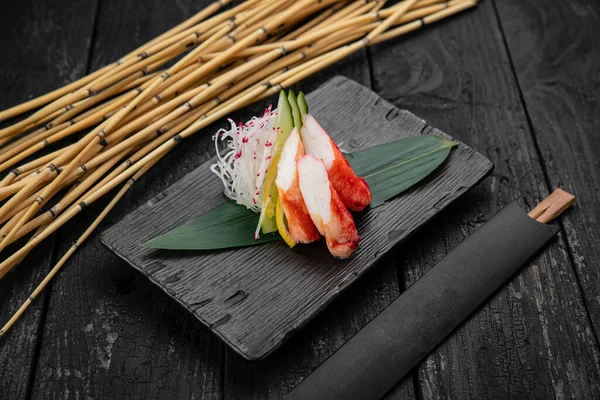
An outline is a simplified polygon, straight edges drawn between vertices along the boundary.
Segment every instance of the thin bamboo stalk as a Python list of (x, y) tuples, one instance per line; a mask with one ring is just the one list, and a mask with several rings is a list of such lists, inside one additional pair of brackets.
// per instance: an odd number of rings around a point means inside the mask
[[(9, 214), (3, 217), (3, 221), (8, 220), (8, 222), (1, 228), (2, 235), (0, 235), (0, 238), (5, 238), (8, 236), (8, 232), (13, 229), (16, 225), (26, 213), (27, 209), (39, 196), (44, 189), (41, 185), (38, 190), (14, 208), (13, 208)], [(56, 190), (56, 192), (61, 190), (74, 183), (77, 178), (73, 178), (63, 183), (62, 187)], [(11, 243), (20, 238), (22, 235), (9, 240)], [(52, 193), (53, 196), (57, 193)], [(8, 226), (8, 228), (4, 229)]]
[(89, 176), (84, 179), (75, 187), (71, 190), (58, 202), (49, 210), (33, 219), (22, 226), (9, 243), (11, 243), (15, 241), (37, 228), (50, 222), (75, 200), (81, 196), (117, 163), (126, 155), (126, 151), (114, 157), (103, 164), (93, 171)]
[(49, 145), (67, 137), (82, 130), (90, 127), (105, 120), (108, 114), (119, 109), (130, 101), (131, 96), (125, 96), (109, 104), (104, 108), (97, 111), (91, 115), (73, 124), (66, 122), (49, 130), (42, 136), (32, 138), (32, 142), (38, 142), (34, 144), (30, 142), (24, 143), (1, 156), (0, 160), (7, 160), (0, 164), (0, 171), (6, 170), (27, 157), (43, 149)]
[[(157, 73), (151, 73), (144, 76), (141, 72), (134, 75), (100, 93), (73, 105), (71, 109), (63, 113), (58, 118), (54, 119), (48, 124), (34, 132), (28, 134), (18, 140), (13, 141), (9, 144), (5, 146), (2, 145), (11, 139), (10, 138), (0, 139), (0, 155), (3, 154), (26, 141), (47, 131), (51, 128), (55, 127), (61, 123), (67, 121), (72, 124), (90, 114), (82, 112), (91, 106), (109, 98), (122, 91), (127, 91), (137, 87), (153, 77)], [(104, 107), (114, 100), (110, 100), (91, 110), (97, 110)], [(138, 75), (143, 75), (136, 79), (134, 78)]]
[[(12, 218), (18, 212), (20, 212), (25, 209), (34, 202), (41, 193), (43, 189), (41, 188), (30, 196), (24, 201), (12, 210), (11, 214), (4, 217), (2, 222), (7, 219)], [(62, 190), (66, 188), (71, 185), (72, 186), (76, 184), (77, 187), (80, 182), (78, 181), (84, 177), (80, 177), (78, 178), (73, 178), (66, 181), (59, 190)], [(91, 173), (95, 171), (89, 171)]]
[(417, 8), (427, 7), (432, 5), (446, 2), (448, 0), (420, 0), (417, 4)]
[[(164, 55), (173, 52), (179, 53), (184, 50), (191, 44), (205, 39), (208, 37), (198, 33), (198, 29), (211, 27), (215, 27), (219, 24), (227, 20), (232, 12), (238, 12), (250, 7), (258, 1), (252, 0), (241, 4), (232, 10), (219, 15), (197, 26), (191, 28), (197, 32), (190, 35), (190, 32), (180, 32), (185, 35), (181, 37), (176, 35), (169, 40), (165, 41), (160, 41), (151, 46), (147, 46), (133, 57), (133, 52), (119, 62), (118, 67), (106, 74), (98, 80), (91, 83), (102, 86), (88, 86), (80, 94), (85, 96), (86, 92), (93, 93), (104, 87), (107, 83), (106, 79), (110, 77), (109, 84), (115, 81), (135, 70), (139, 70), (143, 66), (147, 72), (163, 64), (166, 59)], [(116, 72), (121, 72), (115, 77)], [(125, 67), (131, 67), (126, 70)], [(133, 65), (138, 62), (137, 66)], [(152, 63), (155, 59), (156, 63)]]
[(408, 33), (430, 24), (449, 17), (463, 11), (476, 6), (479, 1), (473, 0), (468, 0), (454, 3), (454, 5), (410, 23), (391, 30), (382, 34), (372, 42), (376, 44)]
[[(219, 53), (213, 58), (202, 65), (202, 67), (190, 75), (190, 79), (194, 79), (198, 76), (202, 76), (208, 70), (214, 69), (242, 50), (254, 44), (258, 41), (263, 40), (267, 34), (277, 28), (283, 22), (291, 18), (305, 7), (315, 2), (321, 9), (337, 1), (335, 0), (324, 0), (319, 3), (312, 0), (302, 0), (296, 2), (284, 12), (273, 17), (261, 28), (257, 30), (240, 40), (239, 40), (225, 51)], [(170, 90), (177, 90), (178, 87), (184, 87), (184, 83), (181, 82), (173, 86)]]
[[(147, 51), (158, 51), (166, 46), (156, 47), (174, 35), (190, 25), (211, 14), (226, 4), (231, 0), (224, 0), (219, 2), (214, 3), (187, 21), (159, 36), (159, 37), (135, 50), (119, 60), (68, 86), (68, 91), (64, 88), (51, 93), (53, 96), (46, 96), (39, 98), (20, 106), (15, 107), (8, 113), (0, 114), (0, 118), (7, 118), (21, 113), (41, 105), (48, 100), (63, 96), (63, 102), (58, 106), (55, 105), (54, 108), (59, 108), (65, 105), (65, 97), (72, 99), (72, 95), (77, 92), (69, 93), (79, 87), (79, 90), (89, 83), (95, 82), (99, 79), (115, 73), (115, 70), (122, 68), (124, 64), (128, 66), (140, 59), (144, 59), (147, 55)], [(252, 5), (257, 0), (250, 0), (235, 8), (238, 10), (244, 9)], [(9, 127), (9, 131), (5, 130), (0, 131), (3, 136), (23, 125)], [(45, 115), (38, 112), (28, 118), (29, 121), (39, 119), (40, 115)], [(227, 19), (226, 15), (219, 15), (217, 19), (219, 21), (223, 18)], [(84, 89), (85, 92), (90, 89)], [(41, 110), (48, 111), (45, 108)]]
[[(44, 227), (40, 227), (28, 241), (29, 242), (33, 240), (44, 228), (45, 230), (45, 225)], [(15, 261), (14, 260), (14, 265), (16, 265), (20, 263), (27, 255), (29, 253), (27, 253)]]
[[(107, 114), (103, 115), (99, 115), (97, 114), (93, 115), (97, 118), (94, 120), (86, 119), (83, 123), (74, 125), (70, 127), (38, 145), (37, 148), (21, 153), (18, 159), (21, 159), (31, 154), (34, 150), (38, 150), (44, 147), (48, 144), (52, 143), (89, 126), (93, 125), (94, 122), (100, 122), (101, 119), (107, 118)], [(0, 187), (5, 186), (13, 180), (17, 175), (19, 176), (27, 168), (21, 167), (12, 170), (3, 181)], [(45, 163), (49, 162), (53, 159), (49, 159), (47, 156), (40, 159)], [(16, 160), (14, 158), (10, 164), (14, 164)], [(124, 101), (116, 105), (117, 107), (124, 103)], [(79, 118), (76, 118), (70, 122), (73, 123)], [(57, 155), (57, 152), (51, 154)], [(82, 116), (88, 115), (86, 113)], [(141, 122), (148, 121), (146, 120)]]
[[(11, 146), (3, 149), (0, 153), (0, 171), (7, 169), (21, 160), (29, 156), (55, 142), (94, 124), (101, 121), (105, 117), (107, 113), (115, 110), (127, 102), (127, 99), (122, 96), (104, 103), (97, 107), (92, 109), (95, 118), (88, 118), (85, 123), (75, 124), (83, 119), (77, 118), (69, 119), (78, 113), (85, 110), (90, 106), (94, 105), (115, 95), (122, 90), (120, 86), (114, 86), (93, 97), (84, 100), (85, 104), (82, 104), (79, 108), (76, 106), (69, 111), (53, 121), (54, 126), (51, 125), (41, 129), (17, 141)], [(123, 86), (128, 86), (133, 82), (137, 80), (137, 76), (132, 76), (123, 81)], [(81, 117), (85, 117), (89, 113), (84, 113)], [(70, 127), (69, 131), (63, 131)]]
[[(106, 135), (132, 110), (139, 104), (153, 94), (153, 90), (166, 80), (170, 76), (170, 72), (176, 72), (184, 63), (177, 63), (166, 72), (156, 79), (145, 89), (140, 92), (122, 109), (100, 126), (95, 129), (92, 133), (80, 141), (83, 150), (75, 156), (65, 168), (65, 175), (72, 171), (80, 160), (84, 157), (94, 148), (96, 144), (103, 140)], [(49, 186), (44, 194), (40, 196), (41, 201), (31, 206), (30, 210), (23, 216), (22, 220), (15, 227), (16, 231), (25, 223), (26, 219), (31, 217), (35, 211), (46, 203), (45, 197), (60, 184), (61, 178), (57, 177)], [(0, 252), (5, 246), (4, 244), (11, 236), (10, 232), (5, 241), (0, 241)], [(0, 216), (2, 216), (2, 209), (0, 209)], [(221, 34), (225, 33), (224, 29)]]
[(27, 179), (29, 175), (37, 171), (40, 172), (39, 168), (45, 166), (53, 160), (75, 145), (76, 144), (73, 144), (57, 150), (44, 156), (31, 161), (16, 168), (11, 171), (12, 173), (7, 174), (7, 177), (14, 176), (14, 174), (19, 174), (13, 179), (17, 182), (23, 179)]
[(26, 210), (22, 209), (9, 218), (7, 218), (7, 222), (0, 228), (0, 236), (1, 238), (6, 237), (7, 233), (11, 230), (19, 219), (25, 214)]
[[(147, 139), (150, 135), (159, 130), (168, 122), (183, 115), (193, 108), (209, 99), (227, 86), (239, 75), (245, 72), (254, 70), (262, 65), (267, 64), (282, 54), (279, 50), (275, 50), (253, 60), (241, 66), (222, 75), (216, 80), (205, 85), (198, 90), (198, 94), (190, 98), (186, 98), (184, 104), (134, 135), (125, 140), (99, 156), (98, 162), (102, 162), (113, 154)], [(216, 97), (217, 105), (222, 99)]]
[(2, 188), (10, 184), (15, 179), (16, 175), (11, 174), (7, 174), (0, 182), (0, 188)]
[(387, 30), (390, 27), (415, 4), (418, 0), (406, 0), (399, 4), (396, 10), (372, 31), (367, 35), (365, 39), (369, 42), (373, 40), (383, 32)]
[[(19, 238), (30, 231), (34, 228), (40, 224), (38, 223), (34, 223), (25, 229), (21, 229), (17, 234), (6, 238), (7, 244)], [(102, 154), (103, 157), (102, 162), (107, 159), (109, 155), (114, 154), (118, 151), (124, 148), (123, 152), (126, 152), (126, 149), (130, 146), (121, 146), (121, 148), (113, 150), (111, 154), (106, 153)], [(84, 167), (81, 167), (83, 172), (84, 171), (95, 167), (100, 164), (98, 162), (94, 164), (91, 163)], [(53, 212), (49, 214), (55, 214), (60, 212), (62, 206), (58, 205), (58, 206), (53, 207)], [(197, 118), (200, 114), (195, 114), (189, 118), (186, 126), (190, 124), (193, 120)], [(128, 167), (127, 163), (131, 164), (132, 160), (136, 161), (135, 157), (130, 157), (124, 164)], [(78, 174), (75, 174), (68, 177), (69, 181), (75, 180)], [(122, 155), (117, 154), (118, 159), (122, 157)], [(47, 218), (40, 221), (43, 222), (47, 222)], [(25, 219), (26, 218), (23, 214), (22, 218)], [(214, 103), (218, 105), (218, 102)], [(203, 112), (205, 110), (199, 110)], [(179, 128), (183, 130), (183, 127)], [(76, 192), (79, 193), (80, 191)]]
[[(319, 41), (320, 45), (314, 47), (319, 47), (318, 53), (320, 54), (348, 43), (359, 38), (376, 27), (378, 23), (372, 23), (357, 27), (351, 27), (343, 29), (335, 36), (328, 37), (329, 40)], [(393, 25), (400, 25), (420, 19), (424, 17), (452, 6), (457, 5), (471, 0), (452, 0), (441, 4), (437, 4), (425, 7), (415, 9), (407, 13), (398, 19)], [(375, 39), (375, 42), (378, 43), (384, 40)], [(411, 25), (411, 27), (415, 26), (419, 27), (420, 22), (415, 25)], [(407, 28), (402, 28), (401, 31), (406, 31)], [(338, 39), (338, 37), (342, 37), (342, 39)]]
[[(35, 113), (31, 116), (9, 127), (0, 130), (0, 138), (11, 137), (21, 133), (25, 128), (39, 125), (41, 120), (46, 116), (62, 108), (84, 99), (140, 70), (144, 70), (147, 66), (160, 60), (166, 61), (181, 54), (187, 50), (185, 46), (171, 46), (154, 55), (147, 57), (144, 55), (140, 55), (141, 60), (135, 63), (133, 61), (122, 64), (128, 67), (117, 73), (113, 73), (106, 76), (102, 76), (85, 88), (69, 94), (57, 100)], [(121, 64), (114, 70), (122, 68)], [(130, 63), (134, 64), (129, 66)]]
[[(273, 15), (276, 9), (280, 7), (281, 3), (274, 1), (276, 2), (266, 3), (264, 7), (254, 10), (251, 16), (242, 23), (237, 26), (231, 33), (230, 37), (239, 39), (241, 38), (240, 34), (258, 22), (262, 22), (266, 17)], [(225, 42), (231, 39), (229, 38), (225, 38)], [(254, 28), (255, 30), (259, 28)]]
[(0, 219), (16, 204), (24, 198), (31, 194), (35, 186), (45, 181), (51, 175), (51, 171), (47, 169), (43, 169), (45, 170), (34, 173), (35, 177), (30, 178), (19, 181), (0, 189), (0, 199), (5, 199), (9, 196), (14, 194), (0, 209)]
[[(336, 15), (303, 34), (290, 41), (259, 45), (248, 48), (238, 53), (237, 57), (248, 57), (278, 48), (284, 47), (288, 52), (311, 43), (316, 40), (326, 35), (351, 26), (358, 26), (366, 22), (364, 17), (356, 20), (350, 18), (355, 16), (384, 4), (383, 0), (375, 2), (365, 2), (365, 4), (356, 3), (356, 7), (345, 15), (346, 18), (342, 18)], [(220, 53), (210, 53), (203, 56), (203, 60), (207, 61), (217, 57)], [(366, 17), (366, 21), (377, 21), (378, 15), (374, 12)]]
[(338, 22), (343, 19), (349, 19), (365, 13), (372, 12), (373, 10), (377, 10), (384, 6), (387, 0), (377, 0), (375, 1), (368, 1), (363, 4), (357, 3), (358, 7), (351, 9), (350, 8), (342, 10), (341, 12), (337, 13), (322, 23), (307, 31), (307, 33), (311, 33), (324, 27), (332, 24)]
[[(60, 117), (65, 113), (69, 111), (64, 108), (55, 111), (55, 112), (45, 117), (39, 121), (39, 126), (52, 126), (52, 121)], [(26, 127), (22, 129), (20, 133), (24, 133), (29, 131), (35, 128), (36, 126), (32, 124), (32, 125)], [(8, 143), (12, 138), (4, 138), (0, 140), (0, 144)]]
[(113, 66), (112, 65), (108, 65), (70, 84), (43, 95), (0, 112), (0, 122), (4, 121), (39, 107), (85, 85), (104, 73)]
[[(317, 11), (321, 10), (323, 7), (317, 2), (309, 5), (299, 10), (295, 13), (287, 18), (277, 26), (270, 29), (266, 36), (265, 40), (269, 40), (271, 37), (280, 35), (280, 34), (308, 16), (313, 14)], [(248, 24), (238, 28), (238, 32), (232, 35), (232, 39), (239, 40), (244, 38), (258, 29), (260, 29), (264, 24), (263, 20), (255, 16), (253, 25)], [(281, 3), (267, 18), (272, 18), (282, 13), (286, 12), (290, 5), (294, 4), (293, 1), (290, 3)], [(221, 43), (226, 45), (226, 42)]]
[[(160, 35), (128, 54), (138, 54), (141, 52), (145, 51), (152, 46), (178, 34), (201, 22), (218, 11), (231, 2), (231, 0), (220, 0), (211, 4), (188, 19)], [(242, 7), (235, 7), (236, 12), (256, 2), (256, 0), (251, 0), (244, 3), (248, 3)]]
[(362, 3), (367, 3), (369, 0), (361, 0), (357, 2), (346, 1), (339, 3), (335, 4), (328, 9), (317, 17), (306, 23), (299, 28), (282, 37), (279, 41), (286, 41), (295, 39), (296, 37), (318, 25), (334, 15), (338, 13), (343, 13), (339, 10), (345, 10), (349, 8), (356, 8)]
[[(103, 123), (96, 128), (82, 139), (74, 146), (54, 160), (47, 167), (48, 171), (37, 176), (38, 181), (49, 178), (53, 172), (56, 176), (57, 171), (55, 166), (64, 163), (65, 161), (73, 159), (73, 155), (84, 151), (86, 147), (95, 139), (97, 141), (101, 140), (106, 133), (101, 133), (108, 123)], [(112, 104), (112, 108), (117, 108), (131, 100), (138, 91), (130, 92), (133, 96), (124, 96), (116, 102)], [(14, 193), (14, 188), (7, 187), (0, 189), (0, 199), (5, 198), (3, 197), (6, 193), (10, 194)], [(64, 137), (68, 132), (72, 133), (77, 129), (73, 126), (59, 132), (59, 138)], [(104, 115), (98, 117), (98, 113), (85, 120), (91, 125), (95, 117), (96, 121), (99, 118), (104, 119)], [(0, 219), (4, 214), (9, 206), (8, 202), (0, 208)], [(46, 147), (43, 141), (38, 147)], [(22, 152), (19, 157), (23, 158), (26, 152)], [(114, 126), (118, 120), (113, 120)], [(20, 188), (24, 186), (15, 186)], [(81, 126), (76, 127), (81, 129)], [(28, 150), (29, 152), (34, 150)], [(128, 104), (131, 105), (130, 101)], [(53, 138), (57, 140), (58, 138)]]
[[(178, 34), (159, 42), (161, 47), (150, 47), (143, 50), (148, 51), (156, 51), (165, 47), (169, 46), (182, 40), (189, 40), (189, 39), (201, 41), (213, 34), (219, 25), (230, 20), (235, 23), (238, 19), (243, 19), (248, 11), (244, 11), (262, 5), (262, 0), (248, 0), (229, 10), (223, 12), (200, 24), (189, 27), (185, 30), (178, 33)], [(141, 50), (136, 53), (143, 52)]]
[[(114, 67), (119, 65), (119, 62), (108, 65), (63, 87), (23, 103), (0, 112), (0, 121), (3, 121), (46, 104), (66, 94), (84, 86), (98, 77), (101, 76)], [(175, 34), (203, 20), (217, 11), (224, 6), (231, 2), (231, 0), (220, 0), (213, 3), (192, 17), (173, 28), (165, 32), (149, 42), (131, 52), (129, 56), (142, 52), (149, 46), (166, 39)], [(255, 1), (249, 1), (245, 3), (251, 4)]]
[(111, 201), (89, 227), (84, 232), (46, 276), (25, 302), (7, 323), (0, 330), (0, 336), (3, 336), (9, 330), (46, 286), (60, 270), (77, 249), (82, 245), (108, 214), (126, 193), (134, 183), (138, 176), (142, 176), (147, 170), (151, 168), (153, 164), (149, 164), (136, 175), (128, 181), (126, 185), (115, 195)]
[[(79, 204), (79, 206), (70, 208), (51, 223), (42, 231), (28, 243), (0, 264), (0, 278), (10, 271), (19, 260), (53, 232), (84, 209), (88, 205), (95, 201), (110, 191), (119, 184), (143, 168), (148, 163), (157, 160), (165, 154), (177, 144), (182, 139), (182, 135), (178, 134), (157, 148), (126, 170), (122, 172), (116, 177), (102, 187), (88, 194)], [(251, 99), (256, 90), (248, 92), (239, 99), (232, 99), (234, 102), (229, 102), (218, 107), (219, 111), (203, 119), (204, 123), (208, 124), (220, 118), (235, 109), (236, 106)], [(192, 135), (193, 131), (186, 130), (186, 136)], [(20, 228), (13, 228), (11, 232), (20, 229)], [(4, 240), (8, 242), (10, 234)]]

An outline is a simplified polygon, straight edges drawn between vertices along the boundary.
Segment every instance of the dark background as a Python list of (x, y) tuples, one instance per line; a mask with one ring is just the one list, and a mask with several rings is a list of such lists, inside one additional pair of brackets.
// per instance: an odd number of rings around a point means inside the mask
[[(558, 186), (577, 195), (577, 204), (560, 219), (560, 236), (389, 393), (388, 399), (453, 398), (600, 398), (600, 249), (600, 195), (599, 92), (600, 86), (600, 3), (593, 0), (486, 0), (475, 9), (405, 37), (362, 51), (297, 86), (307, 92), (339, 73), (366, 85), (399, 107), (408, 109), (489, 157), (497, 165), (493, 175), (453, 205), (401, 246), (400, 250), (342, 295), (322, 314), (267, 360), (255, 364), (239, 358), (164, 294), (101, 246), (97, 234), (91, 237), (6, 337), (0, 339), (0, 399), (39, 398), (280, 398), (476, 228), (514, 197), (528, 209)], [(0, 110), (65, 84), (112, 61), (203, 8), (209, 1), (25, 0), (5, 4), (0, 15)], [(0, 324), (5, 322), (106, 203), (100, 201), (40, 246), (16, 270), (0, 282)], [(108, 217), (101, 229), (115, 222), (207, 159), (212, 154), (208, 136), (199, 135), (176, 149), (145, 176)], [(234, 115), (235, 120), (245, 118), (264, 108), (264, 102)]]

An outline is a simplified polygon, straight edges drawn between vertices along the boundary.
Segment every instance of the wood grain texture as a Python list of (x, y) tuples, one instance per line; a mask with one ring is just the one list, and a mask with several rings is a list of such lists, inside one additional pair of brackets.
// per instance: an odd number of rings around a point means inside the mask
[[(51, 293), (33, 395), (37, 398), (139, 398), (154, 399), (177, 398), (221, 398), (223, 346), (218, 339), (153, 285), (100, 245), (99, 234), (95, 234), (78, 250), (55, 280)], [(91, 63), (94, 69), (113, 61), (130, 50), (185, 19), (206, 5), (210, 1), (144, 2), (102, 0)], [(207, 159), (206, 150), (209, 142), (191, 140), (165, 159), (137, 183), (105, 221), (100, 230), (124, 216)], [(91, 205), (87, 212), (73, 220), (63, 232), (57, 254), (61, 256), (91, 222), (106, 203), (108, 199)]]
[[(154, 399), (177, 398), (220, 398), (222, 344), (162, 293), (104, 249), (97, 239), (86, 242), (74, 256), (53, 286), (33, 394), (36, 398), (61, 398), (70, 392), (73, 397), (94, 398), (135, 398)], [(79, 234), (76, 229), (92, 222), (94, 216), (87, 214), (79, 222), (80, 226), (64, 237), (65, 244), (74, 241)], [(57, 247), (60, 254), (67, 249), (67, 245)]]
[(600, 332), (600, 230), (600, 141), (598, 141), (600, 129), (600, 102), (598, 95), (600, 88), (600, 55), (596, 41), (600, 35), (600, 2), (588, 0), (578, 0), (561, 3), (546, 1), (504, 1), (495, 1), (530, 123), (545, 166), (545, 175), (551, 187), (560, 186), (575, 194), (577, 198), (576, 206), (561, 219), (566, 237), (568, 254), (574, 263), (595, 330), (597, 339)]
[[(599, 10), (596, 2), (581, 0), (569, 2), (495, 0), (503, 32), (490, 12), (492, 5), (486, 1), (475, 10), (373, 50), (373, 89), (400, 107), (407, 108), (483, 152), (499, 166), (493, 176), (427, 224), (378, 267), (373, 268), (277, 352), (261, 363), (248, 362), (226, 349), (209, 331), (142, 276), (98, 246), (96, 235), (59, 276), (48, 318), (52, 321), (42, 351), (35, 397), (130, 397), (169, 398), (178, 397), (279, 398), (399, 294), (395, 264), (402, 279), (413, 282), (500, 207), (516, 196), (529, 208), (548, 193), (547, 184), (566, 187), (578, 196), (578, 204), (561, 218), (566, 236), (494, 299), (421, 366), (416, 394), (409, 379), (388, 394), (388, 398), (426, 398), (571, 397), (598, 398), (595, 344), (585, 320), (581, 298), (567, 259), (573, 260), (592, 320), (598, 330), (598, 208), (597, 114), (598, 54), (596, 43)], [(94, 2), (24, 1), (5, 6), (0, 14), (0, 44), (5, 56), (0, 62), (0, 107), (10, 106), (78, 78), (85, 69), (86, 53), (93, 26)], [(94, 68), (109, 62), (203, 6), (207, 2), (103, 1), (92, 63)], [(26, 398), (28, 381), (34, 378), (35, 350), (46, 308), (41, 297), (0, 344), (0, 371), (0, 398)], [(213, 153), (207, 136), (198, 135), (176, 150), (144, 178), (108, 219), (104, 227), (115, 222), (209, 158)], [(51, 243), (28, 258), (22, 267), (0, 282), (0, 318), (5, 321), (33, 289), (54, 256)], [(337, 64), (321, 76), (296, 85), (296, 89), (311, 90), (338, 71), (368, 86), (364, 53)], [(530, 119), (524, 118), (501, 41), (504, 34)], [(77, 235), (92, 218), (90, 214), (74, 221), (66, 242)], [(233, 115), (242, 120), (263, 108), (257, 105)], [(109, 372), (101, 367), (114, 333)], [(532, 132), (542, 153), (536, 153)], [(100, 300), (87, 298), (86, 290)]]
[[(0, 13), (0, 47), (4, 55), (0, 61), (0, 109), (4, 109), (64, 85), (82, 76), (85, 72), (93, 26), (96, 1), (76, 2), (57, 0), (42, 2), (25, 0), (6, 5)], [(0, 339), (0, 399), (23, 399), (30, 393), (31, 383), (34, 378), (48, 296), (42, 295), (9, 333)], [(39, 247), (5, 278), (0, 281), (0, 323), (4, 324), (33, 291), (54, 261), (55, 241), (53, 237)], [(7, 121), (0, 126), (7, 126)], [(14, 246), (6, 250), (12, 251)]]
[[(499, 208), (516, 197), (525, 209), (529, 209), (548, 194), (542, 166), (531, 136), (491, 2), (482, 2), (476, 9), (406, 39), (372, 49), (374, 89), (397, 106), (411, 110), (435, 125), (456, 133), (457, 138), (483, 151), (497, 167), (492, 177), (436, 219), (417, 236), (406, 242), (400, 263), (408, 286), (420, 277)], [(573, 269), (562, 239), (555, 242), (507, 286), (495, 296), (421, 364), (419, 371), (419, 391), (423, 398), (596, 398), (600, 395), (598, 351)]]
[[(281, 242), (230, 250), (201, 252), (176, 252), (148, 249), (139, 244), (223, 203), (221, 181), (209, 169), (208, 162), (148, 202), (102, 235), (104, 243), (124, 259), (140, 270), (196, 316), (241, 355), (249, 359), (259, 359), (269, 354), (368, 269), (381, 257), (422, 224), (482, 179), (493, 167), (488, 160), (464, 145), (459, 145), (451, 153), (445, 164), (417, 188), (382, 206), (356, 216), (357, 227), (361, 235), (361, 247), (356, 256), (348, 260), (334, 260), (320, 243), (299, 247), (292, 252)], [(399, 110), (364, 87), (342, 77), (336, 77), (307, 96), (311, 112), (336, 141), (344, 141), (352, 152), (399, 138), (426, 133), (443, 134), (412, 114)], [(364, 132), (377, 132), (368, 137)]]

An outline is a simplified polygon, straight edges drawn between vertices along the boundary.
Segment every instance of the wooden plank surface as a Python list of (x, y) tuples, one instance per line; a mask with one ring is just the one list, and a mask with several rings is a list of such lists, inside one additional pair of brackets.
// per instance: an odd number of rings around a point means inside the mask
[[(85, 74), (95, 15), (96, 1), (78, 2), (59, 0), (44, 2), (26, 0), (4, 5), (0, 15), (0, 48), (3, 54), (0, 64), (0, 109), (4, 109), (67, 84)], [(36, 368), (47, 304), (48, 295), (44, 294), (30, 308), (15, 327), (0, 341), (0, 399), (23, 399), (30, 394), (31, 384), (36, 377)], [(0, 323), (4, 324), (36, 287), (54, 261), (55, 239), (51, 237), (31, 254), (10, 274), (0, 281)], [(4, 127), (8, 123), (4, 122), (0, 127)]]
[[(250, 363), (222, 348), (218, 341), (163, 294), (95, 244), (84, 247), (64, 271), (65, 278), (52, 293), (54, 310), (44, 346), (55, 346), (44, 353), (36, 376), (34, 368), (45, 310), (41, 297), (8, 336), (0, 340), (0, 359), (9, 360), (0, 366), (0, 398), (25, 398), (29, 393), (28, 382), (40, 379), (34, 397), (124, 397), (147, 394), (149, 398), (194, 397), (279, 398), (401, 292), (395, 272), (411, 283), (512, 197), (524, 195), (522, 202), (531, 204), (548, 192), (547, 184), (564, 186), (578, 194), (578, 204), (563, 217), (566, 241), (558, 241), (549, 253), (535, 261), (524, 277), (518, 278), (421, 366), (415, 394), (409, 378), (390, 393), (388, 398), (480, 397), (495, 398), (510, 395), (597, 398), (597, 368), (585, 369), (591, 358), (597, 362), (597, 345), (591, 342), (590, 324), (582, 323), (585, 304), (598, 332), (598, 229), (598, 194), (597, 127), (598, 5), (590, 0), (570, 2), (495, 0), (503, 32), (492, 15), (489, 2), (484, 2), (476, 10), (374, 50), (372, 60), (374, 89), (399, 106), (409, 109), (484, 152), (500, 166), (493, 177), (429, 224), (405, 244), (395, 258), (372, 271), (340, 297), (328, 309), (265, 363)], [(87, 47), (93, 26), (94, 2), (25, 1), (5, 6), (0, 16), (0, 43), (5, 55), (0, 62), (0, 109), (71, 81), (84, 71)], [(108, 62), (201, 7), (205, 2), (122, 2), (102, 0), (103, 8), (95, 51), (95, 67)], [(209, 142), (194, 138), (190, 148), (179, 147), (170, 158), (152, 171), (106, 222), (110, 225), (210, 157)], [(32, 256), (15, 272), (0, 282), (0, 317), (4, 321), (31, 291), (54, 258), (51, 243)], [(339, 64), (342, 73), (367, 85), (367, 60), (362, 56)], [(501, 40), (504, 32), (530, 121), (523, 114)], [(91, 215), (74, 221), (73, 232), (58, 239), (67, 243), (91, 221)], [(583, 304), (567, 259), (572, 258), (585, 295)], [(102, 369), (114, 332), (109, 371)], [(307, 81), (312, 90), (326, 78)], [(542, 153), (537, 153), (529, 134), (533, 134)], [(484, 6), (485, 17), (470, 21)], [(587, 352), (580, 353), (581, 343), (589, 343)], [(563, 313), (573, 307), (570, 321)], [(58, 356), (61, 369), (52, 370)], [(474, 133), (486, 128), (485, 136)]]
[[(155, 399), (178, 398), (221, 398), (222, 344), (164, 295), (100, 245), (99, 234), (94, 234), (69, 261), (53, 284), (33, 393), (34, 398), (136, 398)], [(101, 0), (92, 57), (92, 68), (99, 68), (180, 22), (206, 5), (210, 1), (131, 1)], [(107, 219), (101, 229), (116, 221), (178, 179), (205, 160), (205, 145), (200, 141), (190, 141), (183, 152), (174, 152), (139, 181)], [(57, 255), (61, 256), (91, 222), (107, 200), (92, 205), (88, 211), (69, 223), (68, 229), (62, 230)]]
[(600, 140), (600, 100), (598, 96), (600, 89), (600, 53), (596, 42), (600, 34), (600, 3), (592, 0), (577, 0), (566, 2), (497, 0), (496, 4), (529, 120), (545, 166), (545, 177), (551, 186), (562, 186), (577, 196), (577, 207), (561, 218), (567, 245), (565, 249), (575, 266), (597, 339), (600, 332), (600, 218)]
[[(496, 168), (493, 176), (467, 197), (469, 201), (454, 205), (431, 224), (444, 229), (426, 229), (406, 247), (400, 262), (405, 266), (401, 271), (409, 285), (421, 276), (500, 207), (516, 197), (527, 210), (548, 193), (542, 165), (529, 129), (506, 52), (492, 2), (482, 2), (476, 9), (404, 40), (382, 45), (372, 50), (374, 88), (385, 98), (424, 117), (432, 124), (456, 133), (457, 138), (482, 151), (495, 162)], [(419, 394), (425, 398), (549, 398), (553, 397), (594, 398), (600, 396), (598, 350), (572, 266), (561, 239), (555, 242), (423, 362), (419, 370)]]

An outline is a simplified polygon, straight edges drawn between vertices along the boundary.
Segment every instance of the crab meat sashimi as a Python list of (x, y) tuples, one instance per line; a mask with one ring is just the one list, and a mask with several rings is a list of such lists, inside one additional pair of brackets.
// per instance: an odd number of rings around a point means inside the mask
[(311, 218), (320, 233), (325, 237), (328, 249), (333, 256), (340, 258), (347, 258), (357, 249), (360, 238), (351, 214), (341, 200), (329, 179), (328, 174), (323, 161), (311, 156), (305, 155), (298, 162), (298, 173), (300, 190)]
[(350, 210), (357, 211), (361, 211), (371, 202), (372, 196), (368, 185), (364, 179), (356, 175), (343, 154), (327, 133), (310, 114), (305, 114), (302, 119), (303, 124), (301, 134), (306, 154), (322, 160), (327, 171), (330, 180), (342, 201)]
[(278, 189), (279, 197), (288, 224), (287, 228), (295, 243), (309, 243), (319, 239), (319, 233), (312, 220), (309, 214), (301, 193), (298, 180), (297, 162), (304, 154), (303, 146), (297, 129), (294, 128), (285, 142), (277, 166), (277, 176), (275, 182)]

